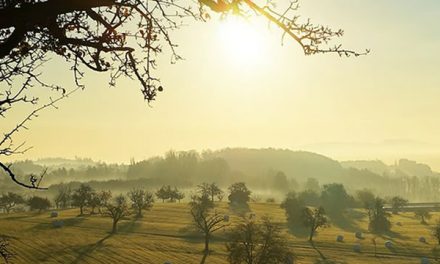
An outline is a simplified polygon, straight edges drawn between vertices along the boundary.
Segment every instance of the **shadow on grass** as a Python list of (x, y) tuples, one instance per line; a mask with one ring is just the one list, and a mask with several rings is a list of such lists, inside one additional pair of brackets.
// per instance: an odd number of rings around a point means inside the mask
[(42, 214), (45, 212), (41, 213), (37, 212), (30, 212), (27, 214), (21, 215), (9, 216), (2, 218), (5, 220), (13, 220), (26, 219), (41, 215)]
[[(178, 231), (182, 232), (183, 236), (179, 237), (187, 242), (197, 244), (203, 244), (204, 240), (204, 235), (191, 226), (188, 226), (188, 227), (184, 229), (188, 232), (183, 232), (183, 228)], [(229, 235), (230, 237), (230, 233), (225, 231), (222, 229), (217, 231), (212, 234), (210, 239), (210, 243), (226, 243), (228, 240)]]
[[(389, 231), (390, 232), (386, 232), (379, 235), (378, 236), (385, 240), (388, 240), (392, 242), (391, 246), (382, 245), (388, 250), (392, 253), (395, 254), (409, 254), (415, 256), (423, 256), (427, 253), (417, 247), (411, 246), (409, 246), (406, 242), (411, 239), (409, 236), (404, 236), (400, 234), (395, 232)], [(400, 241), (404, 241), (406, 243), (398, 243), (400, 242), (396, 240), (399, 239)]]
[(320, 256), (322, 260), (326, 260), (328, 258), (318, 249), (313, 241), (309, 241), (311, 246), (312, 246), (312, 247)]
[(54, 220), (50, 222), (45, 222), (37, 224), (29, 229), (36, 230), (40, 230), (38, 231), (45, 230), (54, 229), (57, 228), (53, 226), (52, 222), (55, 221), (62, 221), (63, 223), (62, 227), (59, 228), (63, 228), (72, 226), (76, 226), (82, 222), (86, 220), (86, 218), (81, 218), (75, 217), (73, 218), (64, 219), (50, 218)]
[(205, 264), (206, 259), (209, 254), (210, 253), (206, 252), (203, 254), (203, 256), (201, 260), (200, 264)]
[(127, 233), (131, 233), (133, 232), (141, 226), (141, 223), (140, 218), (134, 218), (128, 221), (120, 222), (118, 225), (118, 232)]
[(95, 243), (89, 244), (78, 248), (73, 250), (74, 252), (78, 253), (78, 255), (74, 261), (72, 261), (72, 264), (83, 263), (85, 258), (96, 250), (97, 250), (103, 247), (104, 246), (104, 242), (114, 234), (112, 234), (110, 233)]
[(14, 239), (14, 240), (19, 238), (16, 236), (7, 235), (3, 234), (0, 234), (0, 240), (2, 238), (10, 240), (10, 239)]
[(315, 261), (314, 264), (344, 264), (347, 262), (336, 261), (328, 258), (318, 249), (313, 241), (309, 241), (312, 248), (319, 254), (320, 258)]
[[(204, 242), (204, 236), (193, 227), (193, 226), (190, 225), (186, 227), (179, 230), (179, 232), (186, 234), (182, 237), (181, 237), (184, 241), (188, 243), (197, 244), (197, 247), (201, 246), (200, 247), (200, 251), (196, 251), (201, 253), (202, 254), (202, 258), (201, 259), (200, 264), (210, 263), (211, 262), (206, 262), (208, 257), (210, 254), (216, 252), (212, 249), (207, 252), (204, 250), (202, 250), (204, 246), (203, 244)], [(218, 231), (213, 233), (209, 241), (210, 245), (214, 244), (215, 243), (224, 243), (228, 242), (228, 239), (229, 233), (223, 232), (225, 231)], [(196, 245), (194, 245), (193, 248), (196, 248)]]
[(179, 229), (178, 232), (179, 234), (183, 234), (189, 236), (194, 236), (198, 234), (199, 234), (197, 230), (194, 226), (195, 225), (191, 224), (186, 226), (185, 226)]
[(390, 230), (390, 231), (379, 233), (374, 234), (384, 239), (389, 240), (394, 242), (397, 239), (404, 240), (408, 240), (411, 238), (408, 236), (406, 236), (396, 232)]
[(239, 204), (233, 203), (235, 204), (230, 203), (229, 206), (229, 210), (231, 213), (244, 218), (246, 217), (246, 214), (251, 212), (250, 208), (248, 204)]
[(296, 237), (301, 238), (308, 238), (310, 234), (310, 230), (309, 229), (302, 226), (301, 224), (297, 223), (295, 224), (288, 224), (287, 226), (291, 234), (292, 234)]
[(329, 216), (331, 220), (331, 224), (346, 231), (354, 232), (361, 231), (361, 227), (358, 224), (360, 220), (366, 217), (366, 214), (357, 210), (348, 210), (348, 211), (342, 214), (329, 214)]

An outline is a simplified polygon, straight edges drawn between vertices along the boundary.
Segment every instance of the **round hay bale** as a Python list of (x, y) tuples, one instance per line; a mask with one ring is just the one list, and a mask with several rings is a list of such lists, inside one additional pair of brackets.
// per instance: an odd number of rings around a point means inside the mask
[(427, 242), (425, 237), (419, 237), (419, 242), (424, 243), (426, 243)]
[(356, 244), (354, 245), (353, 246), (353, 251), (359, 253), (361, 252), (361, 245), (360, 244)]
[(337, 242), (343, 242), (344, 240), (344, 236), (340, 235), (338, 235), (336, 239)]
[(60, 228), (64, 226), (64, 221), (58, 220), (56, 220), (52, 222), (52, 226), (55, 228)]
[(392, 241), (387, 240), (385, 243), (385, 247), (388, 248), (393, 248), (393, 244)]
[(355, 237), (358, 239), (363, 239), (363, 233), (358, 231), (358, 232), (355, 233)]
[(424, 257), (422, 257), (420, 261), (421, 264), (430, 264), (430, 260), (428, 258)]
[(226, 222), (229, 222), (229, 217), (230, 219), (229, 215), (224, 215), (223, 219), (225, 223)]
[(52, 211), (50, 215), (50, 217), (54, 218), (57, 217), (58, 217), (58, 212), (54, 211)]

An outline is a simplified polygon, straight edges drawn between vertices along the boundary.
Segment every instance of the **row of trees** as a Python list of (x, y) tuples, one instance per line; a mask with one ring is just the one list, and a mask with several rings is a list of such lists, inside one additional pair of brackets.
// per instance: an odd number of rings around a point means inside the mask
[[(281, 232), (280, 227), (272, 222), (267, 218), (263, 218), (262, 221), (244, 220), (237, 224), (229, 233), (226, 245), (228, 252), (228, 259), (230, 263), (293, 263), (294, 256)], [(111, 191), (96, 191), (88, 185), (82, 184), (75, 190), (65, 187), (60, 188), (54, 202), (58, 208), (74, 206), (79, 208), (80, 216), (84, 216), (86, 207), (91, 215), (99, 213), (112, 219), (112, 233), (117, 232), (120, 220), (132, 215), (136, 217), (143, 217), (143, 212), (152, 208), (154, 201), (153, 194), (141, 189), (135, 189), (124, 195), (120, 194), (113, 198)], [(216, 201), (221, 201), (225, 193), (214, 183), (204, 183), (198, 185), (189, 203), (191, 216), (195, 227), (204, 237), (205, 246), (202, 264), (210, 253), (209, 244), (215, 232), (230, 226), (229, 217), (216, 210)], [(250, 199), (251, 192), (244, 183), (240, 182), (230, 185), (228, 198), (231, 207), (246, 207)], [(49, 209), (51, 205), (48, 199), (35, 196), (28, 200), (28, 204), (33, 208), (41, 210)], [(15, 204), (19, 204), (25, 201), (20, 195), (12, 193), (2, 195), (0, 201), (12, 201), (4, 208), (13, 209)], [(168, 186), (164, 186), (157, 191), (164, 190), (173, 192), (175, 189)], [(38, 205), (45, 202), (44, 206)]]
[(112, 225), (112, 232), (117, 233), (118, 224), (120, 220), (134, 213), (136, 217), (142, 217), (145, 210), (149, 210), (153, 207), (154, 199), (153, 194), (142, 189), (134, 189), (127, 193), (127, 195), (120, 194), (112, 199), (112, 195), (110, 191), (95, 192), (89, 185), (82, 184), (78, 189), (74, 190), (72, 197), (72, 205), (80, 207), (80, 215), (84, 215), (84, 208), (89, 206), (91, 215), (95, 213), (95, 209), (98, 208), (100, 214), (110, 217), (113, 220)]
[(13, 210), (14, 210), (20, 205), (24, 205), (29, 206), (30, 210), (37, 210), (41, 212), (43, 210), (50, 208), (51, 204), (50, 200), (46, 198), (39, 197), (37, 196), (33, 196), (28, 199), (25, 199), (22, 195), (11, 192), (7, 192), (9, 193), (3, 194), (1, 195), (0, 200), (0, 207), (5, 213), (9, 213)]
[[(59, 208), (64, 208), (72, 206), (78, 207), (81, 215), (85, 215), (85, 209), (88, 208), (91, 214), (99, 213), (112, 219), (112, 233), (117, 232), (120, 220), (133, 214), (137, 217), (142, 217), (144, 211), (152, 208), (154, 201), (153, 194), (141, 189), (135, 189), (124, 195), (117, 195), (113, 200), (111, 191), (96, 191), (88, 185), (82, 184), (76, 189), (72, 190), (65, 185), (60, 188), (55, 198), (55, 205)], [(230, 236), (226, 245), (229, 253), (228, 258), (231, 263), (239, 263), (239, 261), (251, 261), (248, 263), (278, 263), (293, 260), (293, 255), (280, 232), (280, 228), (268, 219), (263, 219), (263, 222), (245, 221), (235, 227)], [(225, 193), (214, 183), (204, 183), (197, 186), (195, 193), (191, 198), (190, 204), (190, 211), (195, 227), (204, 235), (205, 247), (205, 260), (209, 253), (209, 243), (213, 233), (229, 225), (229, 219), (215, 210), (215, 201), (221, 201)], [(230, 185), (228, 198), (232, 207), (248, 207), (251, 192), (243, 182)], [(24, 199), (20, 195), (13, 193), (3, 194), (0, 199), (9, 212), (16, 204), (24, 203)], [(35, 196), (28, 200), (29, 207), (41, 210), (48, 209), (51, 205), (48, 199)], [(161, 198), (158, 194), (165, 193), (174, 194), (181, 192), (169, 186), (164, 186), (155, 193)], [(163, 198), (171, 201), (180, 200), (177, 198)]]
[[(60, 185), (57, 193), (55, 197), (55, 204), (57, 208), (67, 208), (72, 206), (81, 208), (80, 209), (81, 216), (84, 212), (84, 208), (87, 207), (91, 208), (92, 213), (95, 213), (95, 209), (98, 209), (98, 212), (101, 212), (101, 207), (107, 203), (111, 197), (111, 191), (102, 191), (98, 192), (93, 189), (90, 185), (85, 184), (81, 184), (80, 187), (72, 191), (69, 186), (65, 185)], [(169, 185), (165, 185), (158, 189), (155, 193), (158, 199), (161, 199), (164, 203), (166, 200), (170, 202), (181, 201), (186, 195), (175, 187), (173, 188)], [(149, 196), (153, 199), (153, 194), (149, 192)], [(132, 192), (128, 193), (131, 194)]]
[(390, 230), (391, 224), (389, 219), (391, 215), (385, 208), (386, 203), (390, 203), (393, 214), (397, 214), (408, 202), (408, 201), (398, 196), (392, 197), (387, 201), (381, 197), (375, 196), (370, 190), (361, 190), (357, 192), (355, 196), (349, 195), (342, 184), (333, 183), (323, 186), (320, 194), (313, 190), (306, 190), (299, 193), (293, 192), (289, 192), (280, 206), (285, 209), (289, 226), (295, 228), (303, 225), (310, 228), (310, 240), (312, 240), (314, 234), (318, 228), (328, 226), (328, 221), (326, 211), (329, 215), (337, 218), (343, 216), (346, 209), (352, 207), (360, 207), (366, 209), (369, 220), (369, 229), (374, 232), (385, 232)]
[[(303, 226), (309, 229), (309, 241), (313, 242), (313, 237), (319, 229), (329, 226), (329, 219), (326, 212), (328, 208), (344, 213), (343, 205), (361, 205), (366, 210), (369, 220), (369, 229), (374, 232), (381, 232), (389, 230), (391, 226), (389, 219), (391, 215), (385, 208), (386, 201), (367, 190), (358, 191), (354, 197), (347, 195), (343, 185), (332, 184), (323, 187), (322, 191), (313, 202), (325, 204), (311, 207), (310, 200), (302, 200), (314, 192), (309, 190), (298, 194), (294, 192), (289, 192), (280, 206), (286, 210), (287, 219), (290, 226), (298, 227)], [(280, 227), (264, 217), (259, 222), (252, 218), (244, 219), (234, 226), (228, 234), (226, 245), (229, 263), (293, 263), (294, 255), (286, 243), (286, 239), (281, 235)], [(103, 215), (113, 219), (112, 232), (117, 232), (119, 220), (132, 215), (142, 217), (144, 211), (152, 208), (154, 201), (154, 194), (141, 189), (135, 189), (124, 195), (119, 195), (113, 198), (110, 191), (97, 192), (87, 185), (83, 184), (79, 188), (72, 190), (65, 188), (60, 189), (56, 201), (59, 206), (65, 205), (78, 206), (80, 210), (80, 214), (84, 214), (84, 207), (90, 208), (90, 214), (94, 214), (96, 209)], [(229, 216), (221, 213), (216, 207), (216, 201), (223, 199), (224, 193), (215, 183), (204, 183), (197, 186), (189, 204), (194, 226), (204, 236), (204, 254), (202, 262), (203, 264), (210, 252), (209, 243), (216, 231), (230, 227)], [(32, 210), (37, 209), (41, 211), (50, 207), (50, 202), (47, 198), (33, 197), (27, 200), (17, 194), (7, 193), (0, 197), (1, 204), (5, 211), (10, 212), (16, 204), (25, 203), (29, 205)], [(228, 187), (228, 199), (231, 208), (246, 207), (250, 199), (251, 192), (243, 182), (237, 182)], [(389, 199), (393, 214), (398, 214), (409, 201), (397, 196)], [(415, 215), (424, 223), (431, 217), (428, 210), (416, 210)], [(440, 242), (440, 221), (433, 228), (433, 236)], [(172, 192), (178, 189), (164, 186), (160, 189)], [(341, 202), (341, 207), (335, 208), (336, 201)]]
[(177, 189), (176, 187), (172, 188), (171, 187), (170, 185), (165, 185), (155, 192), (156, 196), (164, 202), (167, 200), (170, 202), (174, 202), (178, 201), (180, 202), (185, 196), (185, 194)]
[[(142, 177), (146, 184), (153, 186), (159, 186), (163, 184), (171, 184), (179, 187), (190, 186), (194, 182), (209, 181), (211, 177), (202, 177), (207, 173), (217, 175), (221, 185), (225, 184), (234, 178), (251, 182), (253, 187), (261, 189), (267, 188), (272, 190), (276, 190), (284, 194), (291, 190), (299, 191), (304, 190), (310, 190), (319, 193), (323, 190), (317, 179), (309, 177), (305, 178), (291, 172), (288, 176), (282, 171), (270, 170), (264, 174), (261, 180), (252, 180), (245, 172), (235, 175), (238, 171), (227, 169), (227, 161), (222, 159), (190, 152), (183, 152), (175, 153), (171, 152), (162, 158), (157, 158), (128, 165), (93, 164), (83, 167), (66, 169), (62, 168), (49, 170), (45, 176), (46, 185), (50, 183), (55, 183), (67, 178), (74, 181), (87, 179), (87, 175), (95, 175), (99, 181), (89, 184), (97, 189), (111, 189), (116, 186), (120, 187), (123, 183), (123, 188), (128, 190), (138, 185), (137, 179)], [(431, 176), (411, 177), (401, 173), (397, 173), (391, 177), (374, 173), (368, 170), (347, 169), (338, 181), (343, 182), (345, 186), (351, 189), (356, 189), (360, 186), (375, 190), (376, 194), (383, 196), (392, 194), (416, 200), (434, 201), (439, 199), (438, 194), (440, 178), (436, 173)], [(44, 168), (28, 161), (15, 163), (12, 167), (18, 176), (29, 176), (30, 172), (37, 174)], [(194, 166), (201, 168), (182, 173), (183, 168), (189, 168)], [(233, 177), (226, 177), (221, 172), (235, 173)], [(191, 173), (201, 174), (196, 177), (190, 177)], [(158, 163), (163, 164), (152, 170)], [(299, 183), (297, 180), (307, 180)], [(108, 179), (121, 179), (112, 181)], [(8, 190), (15, 190), (8, 187)]]
[[(229, 263), (293, 263), (294, 255), (286, 243), (286, 239), (281, 235), (280, 227), (264, 217), (259, 221), (244, 218), (241, 222), (234, 225), (228, 234), (226, 245)], [(79, 188), (72, 191), (68, 189), (60, 190), (59, 198), (64, 196), (60, 193), (70, 194), (70, 200), (65, 203), (75, 206), (81, 205), (90, 208), (90, 214), (94, 214), (96, 208), (100, 214), (113, 218), (112, 232), (117, 232), (119, 220), (131, 215), (142, 217), (144, 211), (152, 208), (154, 201), (154, 194), (140, 189), (135, 189), (124, 195), (119, 195), (112, 199), (112, 194), (108, 191), (97, 192), (87, 185), (83, 184)], [(209, 244), (215, 232), (230, 226), (229, 216), (221, 213), (216, 207), (216, 201), (222, 199), (224, 192), (214, 183), (204, 183), (197, 186), (189, 204), (191, 216), (195, 227), (203, 235), (205, 247), (202, 264), (210, 253)], [(323, 202), (324, 199), (328, 199), (326, 206), (337, 204), (333, 200), (346, 199), (357, 204), (362, 204), (368, 214), (371, 231), (378, 232), (389, 230), (390, 226), (389, 218), (391, 214), (385, 209), (385, 200), (366, 190), (358, 191), (354, 197), (337, 196), (332, 192), (336, 190), (341, 191), (345, 187), (338, 185), (325, 186), (317, 201)], [(324, 206), (311, 206), (302, 200), (309, 191), (298, 194), (292, 192), (288, 193), (281, 206), (285, 209), (289, 225), (297, 227), (301, 225), (309, 229), (309, 239), (312, 243), (316, 230), (329, 226), (329, 220)], [(232, 209), (238, 206), (246, 206), (250, 199), (251, 192), (243, 182), (233, 183), (229, 188), (228, 200)], [(407, 201), (400, 197), (394, 197), (388, 200), (392, 206), (392, 212), (397, 215)], [(9, 192), (0, 197), (0, 202), (9, 199), (18, 201), (20, 196)], [(49, 204), (46, 208), (50, 206), (50, 202), (46, 199), (38, 197), (33, 197), (27, 201), (31, 208), (38, 208), (38, 206), (31, 206), (31, 202), (37, 204), (45, 199)], [(421, 210), (416, 212), (416, 216), (423, 222), (431, 216)], [(440, 241), (440, 222), (433, 229), (433, 235)], [(161, 189), (175, 191), (169, 186), (163, 186)], [(80, 208), (80, 213), (84, 214), (84, 210)], [(64, 203), (62, 198), (60, 204)]]
[[(262, 218), (262, 221), (244, 220), (233, 228), (229, 234), (226, 245), (229, 263), (294, 263), (294, 254), (286, 243), (286, 239), (281, 235), (279, 227), (267, 218)], [(390, 203), (393, 214), (398, 214), (408, 202), (405, 198), (396, 196), (386, 200), (374, 195), (371, 191), (365, 190), (358, 191), (355, 196), (348, 196), (343, 185), (333, 184), (324, 187), (318, 201), (322, 202), (327, 199), (325, 206), (335, 210), (339, 213), (344, 213), (344, 206), (361, 205), (366, 209), (369, 219), (369, 229), (376, 233), (388, 231), (391, 226), (390, 219), (391, 215), (385, 207), (386, 203)], [(191, 197), (190, 207), (194, 224), (204, 236), (205, 245), (203, 263), (209, 253), (209, 242), (215, 232), (229, 226), (229, 216), (222, 215), (216, 210), (214, 202), (199, 185), (197, 194)], [(323, 205), (314, 207), (308, 206), (301, 199), (305, 194), (299, 195), (291, 191), (286, 197), (281, 206), (285, 208), (289, 223), (299, 224), (309, 229), (309, 241), (313, 243), (313, 238), (317, 230), (329, 226), (329, 219)], [(245, 205), (249, 201), (251, 192), (244, 183), (235, 183), (229, 187), (229, 196), (230, 206), (234, 207), (238, 204)], [(426, 223), (424, 219), (430, 219), (429, 210), (420, 209), (415, 211), (415, 216), (421, 219), (421, 223)], [(432, 233), (440, 245), (440, 219), (433, 229)], [(336, 201), (344, 202), (340, 207), (336, 207)]]
[[(62, 209), (73, 207), (78, 207), (80, 211), (80, 215), (83, 215), (86, 208), (90, 208), (91, 214), (102, 212), (102, 208), (108, 204), (112, 196), (111, 191), (97, 191), (87, 184), (81, 184), (77, 189), (71, 189), (69, 185), (60, 185), (54, 198), (55, 208)], [(246, 205), (250, 198), (250, 192), (244, 183), (234, 183), (229, 188), (230, 194), (228, 197), (231, 202), (238, 205)], [(222, 201), (224, 197), (224, 191), (215, 183), (203, 183), (198, 185), (196, 193), (204, 197), (206, 196), (212, 203), (216, 201)], [(184, 193), (176, 188), (169, 185), (164, 185), (155, 192), (156, 197), (164, 201), (173, 202), (180, 201), (185, 197)], [(29, 203), (20, 195), (12, 192), (8, 192), (0, 197), (0, 206), (4, 211), (8, 213), (18, 205)], [(149, 192), (141, 191), (134, 189), (127, 194), (134, 205), (142, 195), (150, 200), (154, 200), (154, 195)], [(49, 200), (44, 198), (47, 202), (47, 206), (41, 210), (50, 208), (51, 204)], [(33, 196), (30, 200), (38, 200), (39, 197), (35, 198)], [(140, 211), (137, 215), (141, 215)]]
[[(96, 208), (100, 214), (111, 217), (113, 221), (112, 232), (116, 232), (118, 222), (123, 218), (133, 213), (138, 217), (142, 217), (143, 210), (149, 210), (152, 206), (154, 201), (153, 194), (141, 189), (135, 189), (126, 194), (130, 200), (130, 205), (125, 195), (118, 195), (111, 201), (112, 195), (110, 191), (95, 192), (89, 185), (82, 184), (78, 189), (72, 191), (67, 188), (60, 189), (58, 194), (55, 199), (56, 208), (65, 208), (69, 205), (78, 206), (80, 210), (80, 215), (84, 215), (84, 208), (89, 206), (91, 214), (95, 214)], [(45, 198), (34, 196), (29, 199), (25, 200), (21, 195), (13, 193), (7, 193), (0, 196), (0, 207), (7, 213), (17, 206), (21, 204), (30, 206), (30, 210), (35, 210), (42, 211), (51, 208), (51, 201)]]
[[(90, 214), (94, 214), (98, 213), (112, 218), (113, 222), (112, 228), (112, 232), (117, 232), (117, 226), (120, 220), (134, 213), (136, 217), (143, 217), (143, 211), (148, 210), (153, 206), (154, 200), (153, 194), (142, 189), (134, 189), (130, 191), (125, 195), (120, 194), (112, 199), (112, 195), (111, 191), (96, 191), (87, 184), (82, 184), (76, 189), (72, 190), (67, 186), (61, 186), (54, 200), (57, 208), (67, 208), (72, 206), (80, 208), (80, 216), (84, 216), (86, 207), (90, 210)], [(35, 196), (29, 200), (29, 207), (44, 210), (48, 209), (51, 205), (48, 199)], [(4, 197), (20, 197), (15, 194), (9, 194), (9, 196), (4, 195)], [(9, 204), (7, 208), (12, 207)]]

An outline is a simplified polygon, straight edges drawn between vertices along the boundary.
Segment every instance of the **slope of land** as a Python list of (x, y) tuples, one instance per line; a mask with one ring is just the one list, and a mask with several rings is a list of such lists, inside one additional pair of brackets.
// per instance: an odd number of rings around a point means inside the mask
[[(49, 217), (49, 213), (18, 213), (0, 215), (0, 233), (10, 238), (11, 247), (15, 254), (12, 263), (133, 263), (160, 264), (169, 261), (174, 264), (185, 264), (200, 263), (203, 248), (202, 237), (193, 231), (187, 204), (156, 203), (151, 211), (146, 213), (143, 219), (128, 218), (120, 222), (120, 233), (113, 235), (109, 234), (111, 219), (97, 215), (78, 217), (78, 209), (63, 210), (59, 212), (58, 220), (64, 220), (65, 226), (61, 228), (54, 228), (51, 223), (56, 219)], [(436, 244), (432, 237), (429, 225), (423, 225), (415, 218), (413, 213), (404, 213), (392, 217), (393, 232), (376, 238), (377, 244), (377, 257), (374, 256), (374, 248), (371, 240), (374, 236), (366, 231), (367, 221), (365, 213), (359, 210), (353, 210), (347, 213), (347, 218), (334, 219), (331, 227), (320, 231), (315, 238), (317, 249), (328, 258), (343, 263), (409, 263), (420, 263), (420, 258), (424, 256), (430, 257), (432, 247)], [(298, 263), (310, 264), (319, 258), (319, 254), (307, 241), (307, 235), (305, 230), (288, 231), (283, 210), (277, 204), (255, 203), (250, 206), (258, 217), (269, 215), (277, 223), (282, 226), (292, 248), (298, 256)], [(208, 258), (206, 264), (226, 264), (225, 235), (228, 230), (221, 230), (216, 235), (210, 248), (214, 251)], [(358, 240), (353, 234), (357, 231), (363, 231), (366, 239)], [(218, 210), (230, 215), (226, 203), (221, 203)], [(394, 250), (389, 250), (383, 245), (388, 239), (394, 243)], [(362, 253), (353, 253), (353, 245), (359, 243), (362, 248)], [(241, 217), (231, 215), (231, 225), (238, 223)], [(341, 243), (336, 242), (336, 235), (344, 235), (345, 241)], [(419, 243), (419, 236), (427, 237), (427, 243)], [(440, 213), (435, 213), (433, 219), (440, 217)]]

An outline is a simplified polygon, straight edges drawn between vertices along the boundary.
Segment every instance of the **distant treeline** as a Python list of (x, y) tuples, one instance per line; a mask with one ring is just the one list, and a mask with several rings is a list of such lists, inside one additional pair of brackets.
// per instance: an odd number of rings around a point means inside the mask
[[(198, 153), (194, 151), (182, 152), (169, 151), (166, 155), (136, 162), (132, 161), (129, 165), (121, 164), (94, 163), (89, 160), (74, 160), (74, 165), (69, 164), (68, 160), (62, 160), (61, 165), (52, 160), (48, 162), (21, 161), (12, 165), (13, 170), (24, 180), (32, 173), (37, 175), (44, 170), (44, 165), (50, 164), (47, 175), (44, 176), (43, 182), (46, 186), (67, 183), (77, 186), (82, 182), (87, 182), (97, 189), (115, 189), (126, 190), (141, 185), (153, 188), (163, 185), (170, 185), (182, 188), (190, 188), (202, 182), (215, 182), (221, 187), (225, 187), (234, 182), (241, 181), (246, 182), (250, 187), (263, 193), (272, 193), (276, 192), (281, 196), (292, 190), (299, 191), (307, 189), (310, 182), (316, 182), (318, 187), (330, 183), (343, 183), (349, 192), (353, 193), (357, 190), (368, 188), (378, 195), (385, 196), (398, 195), (413, 201), (440, 201), (440, 175), (432, 170), (426, 165), (406, 160), (402, 160), (392, 166), (388, 166), (379, 161), (365, 161), (339, 162), (318, 154), (308, 152), (272, 149), (225, 149), (218, 151), (209, 151)], [(3, 191), (16, 190), (18, 186), (12, 185), (4, 174), (0, 181)]]
[(177, 152), (169, 151), (164, 157), (160, 157), (138, 162), (132, 162), (128, 168), (127, 173), (127, 179), (147, 178), (152, 179), (159, 179), (165, 184), (170, 184), (184, 186), (191, 186), (195, 183), (198, 183), (204, 181), (214, 181), (220, 184), (226, 184), (231, 182), (234, 178), (239, 177), (238, 172), (233, 172), (227, 162), (221, 158), (201, 156), (196, 152)]

